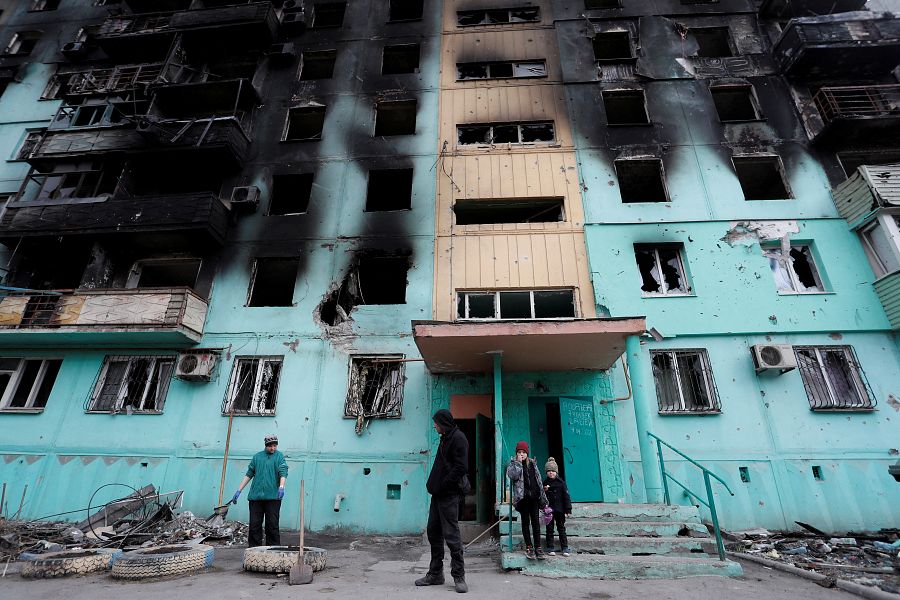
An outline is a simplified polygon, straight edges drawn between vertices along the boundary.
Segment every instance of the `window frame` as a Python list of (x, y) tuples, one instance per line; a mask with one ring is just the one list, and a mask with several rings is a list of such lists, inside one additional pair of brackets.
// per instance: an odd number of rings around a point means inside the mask
[[(859, 237), (877, 280), (900, 270), (900, 212), (882, 212), (877, 215), (875, 219), (859, 229)], [(892, 270), (889, 269), (882, 254), (872, 243), (871, 237), (876, 229), (886, 242), (891, 253), (890, 258), (898, 267)]]
[[(161, 354), (157, 355), (106, 355), (90, 394), (85, 412), (93, 414), (118, 414), (124, 412), (128, 414), (162, 414), (175, 371), (177, 358), (177, 354)], [(151, 361), (140, 397), (139, 407), (134, 409), (132, 405), (125, 406), (125, 401), (128, 391), (128, 378), (134, 364), (138, 361), (147, 359)], [(101, 409), (96, 407), (99, 397), (105, 386), (111, 363), (126, 362), (126, 368), (119, 383), (114, 403), (109, 409)], [(159, 405), (149, 410), (143, 408), (147, 401), (148, 392), (154, 380), (155, 375)], [(159, 377), (160, 365), (166, 363), (171, 363), (171, 368), (168, 377), (165, 381), (165, 389), (160, 398), (159, 393), (163, 379)]]
[[(728, 84), (711, 82), (708, 87), (717, 113), (717, 117), (720, 123), (726, 124), (765, 121), (754, 85), (750, 82), (738, 84), (734, 83)], [(722, 119), (715, 101), (715, 95), (716, 91), (733, 91), (735, 90), (746, 90), (749, 101), (755, 116), (749, 119)]]
[[(528, 147), (534, 145), (539, 145), (543, 144), (548, 145), (559, 144), (556, 135), (556, 130), (555, 121), (551, 120), (541, 120), (538, 121), (496, 122), (486, 123), (465, 123), (456, 125), (457, 131), (457, 146), (485, 147), (509, 145)], [(532, 125), (549, 125), (552, 129), (553, 139), (544, 141), (522, 141), (522, 126), (530, 126)], [(459, 141), (460, 129), (467, 127), (488, 127), (491, 142), (464, 143)], [(509, 127), (512, 126), (517, 126), (517, 137), (519, 141), (515, 142), (493, 142), (494, 135), (493, 131), (495, 127)]]
[[(764, 154), (732, 154), (731, 161), (733, 170), (743, 194), (745, 202), (769, 202), (783, 200), (793, 200), (795, 198), (791, 189), (785, 168), (781, 156), (777, 154), (766, 153)], [(743, 163), (749, 164), (754, 162), (761, 163), (767, 161), (774, 164), (775, 170), (780, 179), (781, 184), (785, 192), (785, 197), (764, 199), (758, 198), (748, 198), (747, 194), (744, 190), (744, 184), (738, 172), (738, 164)]]
[[(63, 359), (59, 358), (36, 356), (26, 356), (24, 357), (1, 357), (7, 360), (18, 360), (19, 364), (14, 370), (0, 369), (0, 373), (10, 375), (10, 379), (0, 397), (0, 413), (30, 413), (43, 412), (47, 405), (35, 407), (34, 404), (46, 377), (51, 362), (58, 362), (61, 366)], [(15, 407), (9, 406), (22, 382), (27, 361), (42, 361), (39, 369), (32, 384), (24, 406)], [(48, 402), (58, 377), (59, 369), (58, 369), (47, 397)]]
[[(316, 142), (321, 141), (324, 137), (325, 120), (327, 117), (327, 105), (309, 105), (301, 106), (289, 107), (287, 111), (283, 133), (280, 142)], [(316, 135), (309, 137), (288, 137), (290, 133), (292, 116), (295, 112), (301, 114), (305, 112), (312, 113), (321, 113), (322, 124), (320, 130)]]
[[(489, 8), (465, 10), (460, 10), (456, 12), (456, 26), (462, 28), (476, 27), (518, 25), (525, 23), (541, 23), (542, 17), (540, 7), (536, 6), (520, 6), (518, 7), (496, 8)], [(466, 24), (460, 23), (461, 14), (484, 12), (486, 17), (489, 12), (499, 13), (506, 10), (507, 16), (507, 20), (493, 23), (478, 23)], [(530, 20), (520, 20), (512, 21), (512, 11), (531, 10), (535, 10), (535, 18)]]
[[(769, 260), (769, 265), (778, 294), (783, 295), (806, 294), (817, 294), (828, 293), (822, 274), (822, 270), (816, 262), (812, 243), (801, 243), (790, 243), (789, 250), (797, 249), (806, 250), (808, 262), (812, 265), (812, 273), (820, 289), (800, 290), (799, 286), (805, 287), (799, 280), (798, 276), (793, 268), (793, 260), (789, 266), (783, 256), (783, 249), (780, 245), (768, 244), (762, 246), (763, 256)], [(778, 287), (779, 281), (774, 270), (772, 261), (776, 261), (782, 270), (787, 272), (788, 279), (792, 289), (784, 290)], [(777, 251), (777, 255), (772, 251)]]
[[(471, 290), (456, 290), (456, 320), (471, 322), (492, 322), (521, 320), (548, 321), (559, 321), (570, 320), (579, 318), (578, 301), (576, 288), (542, 288), (520, 289), (484, 290), (475, 289)], [(562, 292), (564, 291), (572, 293), (573, 316), (561, 317), (536, 317), (534, 292)], [(528, 318), (519, 317), (508, 319), (503, 319), (501, 311), (500, 294), (507, 293), (522, 293), (529, 292), (530, 312), (532, 316)], [(494, 317), (469, 317), (470, 310), (469, 301), (469, 295), (494, 295)], [(459, 302), (464, 299), (465, 316), (459, 316)]]
[[(277, 411), (277, 402), (280, 389), (281, 378), (284, 368), (284, 355), (240, 355), (235, 357), (230, 378), (222, 408), (222, 415), (247, 416), (275, 416)], [(250, 400), (250, 405), (247, 410), (235, 411), (233, 407), (239, 387), (237, 379), (240, 370), (239, 366), (247, 362), (257, 362), (254, 373), (253, 388)], [(278, 373), (272, 390), (274, 398), (271, 409), (266, 409), (264, 404), (260, 408), (260, 395), (262, 383), (262, 374), (267, 363), (275, 363), (279, 365)]]
[[(802, 381), (810, 406), (810, 410), (818, 412), (837, 411), (875, 411), (876, 402), (867, 384), (864, 373), (855, 354), (853, 347), (849, 345), (798, 345), (793, 347)], [(840, 352), (849, 368), (854, 390), (857, 395), (858, 403), (838, 405), (834, 382), (830, 381), (828, 365), (823, 361), (823, 352)], [(810, 369), (805, 366), (800, 356), (800, 351), (814, 351), (815, 364), (818, 375), (825, 384), (824, 391), (828, 394), (827, 403), (819, 405), (819, 400), (813, 397), (818, 394), (811, 392), (815, 386), (808, 379)]]
[[(375, 418), (394, 419), (402, 419), (402, 414), (406, 376), (405, 368), (406, 364), (406, 356), (402, 354), (354, 354), (349, 356), (348, 367), (347, 392), (345, 399), (343, 415), (343, 419), (371, 419)], [(387, 412), (376, 413), (372, 412), (366, 413), (361, 398), (353, 398), (354, 382), (358, 381), (361, 376), (361, 368), (379, 362), (392, 363), (397, 365), (397, 376), (391, 375), (392, 383), (392, 399), (387, 408), (393, 407), (393, 409)], [(354, 415), (353, 409), (355, 405), (362, 410), (362, 415), (358, 409)], [(357, 433), (362, 433), (358, 429)]]
[(7, 160), (10, 162), (17, 161), (26, 161), (28, 158), (40, 144), (43, 137), (47, 130), (46, 128), (33, 128), (25, 130), (24, 134), (19, 143), (15, 148), (13, 157)]
[[(14, 32), (12, 37), (3, 51), (3, 55), (10, 56), (29, 56), (33, 51), (43, 34), (43, 31), (37, 30), (25, 30)], [(25, 41), (33, 41), (34, 43), (26, 52), (22, 52), (21, 47)]]
[[(456, 81), (474, 81), (524, 79), (540, 79), (548, 77), (546, 59), (535, 59), (531, 60), (486, 61), (477, 61), (456, 63)], [(524, 64), (539, 64), (543, 66), (544, 70), (544, 74), (524, 75), (516, 76), (515, 71), (517, 65), (522, 65)], [(459, 68), (472, 65), (484, 65), (486, 72), (486, 77), (462, 77)], [(509, 65), (513, 74), (508, 76), (498, 75), (492, 75), (492, 67), (496, 65)]]
[[(654, 266), (659, 275), (659, 281), (663, 292), (648, 292), (640, 289), (642, 297), (672, 297), (695, 296), (693, 286), (688, 273), (684, 256), (684, 245), (680, 243), (672, 243), (654, 244), (635, 244), (634, 248), (636, 264), (638, 268), (639, 282), (643, 288), (643, 279), (640, 273), (640, 266), (637, 262), (637, 252), (642, 251), (653, 250)], [(677, 254), (679, 274), (684, 285), (685, 291), (670, 291), (662, 269), (663, 264), (659, 254), (660, 249), (675, 250)]]
[[(705, 348), (671, 348), (650, 350), (651, 373), (653, 377), (658, 406), (658, 414), (663, 415), (677, 414), (684, 415), (699, 415), (718, 414), (722, 412), (720, 398), (714, 378), (708, 352)], [(706, 409), (698, 408), (688, 408), (686, 402), (682, 385), (682, 376), (678, 359), (679, 355), (695, 355), (699, 357), (702, 371), (704, 391), (708, 401)], [(666, 409), (663, 405), (663, 400), (660, 394), (660, 385), (657, 375), (657, 369), (654, 364), (654, 357), (663, 354), (668, 355), (674, 368), (674, 385), (678, 392), (678, 404), (676, 408)]]
[[(655, 125), (649, 112), (647, 90), (643, 88), (630, 88), (628, 89), (617, 89), (601, 90), (601, 102), (603, 105), (603, 115), (605, 119), (607, 127), (643, 127)], [(610, 122), (609, 109), (607, 103), (607, 98), (613, 99), (615, 96), (626, 97), (630, 95), (636, 96), (640, 93), (643, 113), (646, 120), (642, 122)]]

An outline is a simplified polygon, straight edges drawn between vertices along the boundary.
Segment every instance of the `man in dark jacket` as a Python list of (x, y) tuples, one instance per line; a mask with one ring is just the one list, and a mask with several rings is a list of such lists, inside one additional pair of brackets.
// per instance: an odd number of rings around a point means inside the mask
[(444, 581), (443, 569), (444, 547), (445, 542), (450, 550), (451, 558), (451, 571), (457, 592), (464, 593), (468, 591), (465, 576), (463, 550), (458, 522), (459, 502), (462, 493), (461, 480), (468, 472), (468, 440), (456, 425), (450, 410), (442, 409), (433, 416), (434, 428), (440, 435), (440, 442), (426, 486), (427, 490), (432, 496), (427, 527), (427, 535), (431, 548), (431, 559), (428, 571), (424, 577), (415, 581), (416, 586), (442, 585)]

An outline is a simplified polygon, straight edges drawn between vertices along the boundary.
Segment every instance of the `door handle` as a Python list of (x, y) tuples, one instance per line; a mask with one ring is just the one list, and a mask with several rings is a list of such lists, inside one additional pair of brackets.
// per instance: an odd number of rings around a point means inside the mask
[(566, 447), (563, 448), (563, 451), (569, 455), (569, 464), (573, 464), (574, 463), (574, 459), (572, 454), (570, 450)]

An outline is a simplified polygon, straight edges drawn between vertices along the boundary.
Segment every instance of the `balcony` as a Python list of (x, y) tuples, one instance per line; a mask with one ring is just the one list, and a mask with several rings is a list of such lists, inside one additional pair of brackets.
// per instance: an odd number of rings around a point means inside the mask
[(820, 88), (812, 100), (819, 113), (823, 125), (821, 129), (814, 137), (814, 141), (820, 142), (836, 141), (843, 145), (862, 144), (868, 147), (883, 143), (894, 145), (900, 132), (900, 84), (885, 85), (853, 86), (832, 86)]
[(900, 164), (890, 164), (886, 165), (862, 165), (846, 180), (834, 188), (833, 193), (834, 203), (840, 214), (853, 228), (865, 223), (876, 210), (884, 208), (900, 208)]
[(867, 0), (764, 0), (760, 10), (760, 16), (764, 18), (787, 19), (812, 15), (823, 15), (863, 10)]
[(773, 55), (783, 74), (803, 79), (824, 79), (850, 77), (857, 79), (889, 74), (897, 65), (900, 60), (900, 20), (889, 13), (859, 11), (832, 15), (793, 19), (787, 24), (773, 50)]
[(161, 77), (166, 64), (162, 62), (128, 65), (122, 65), (111, 68), (99, 68), (71, 75), (66, 91), (66, 96), (105, 95), (129, 92), (136, 88), (156, 83)]
[(79, 347), (146, 346), (187, 347), (197, 343), (201, 338), (208, 307), (207, 302), (188, 288), (149, 288), (145, 289), (124, 289), (49, 291), (44, 293), (8, 295), (0, 298), (0, 347)]

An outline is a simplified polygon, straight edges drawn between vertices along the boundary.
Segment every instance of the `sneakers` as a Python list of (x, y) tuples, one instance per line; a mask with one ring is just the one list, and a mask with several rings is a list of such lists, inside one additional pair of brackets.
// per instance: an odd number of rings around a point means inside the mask
[(468, 589), (467, 583), (463, 577), (454, 578), (455, 591), (458, 593), (467, 593)]
[(548, 549), (547, 551), (546, 549), (546, 554), (550, 556), (556, 556), (556, 553), (554, 549)]
[(545, 560), (546, 556), (541, 548), (536, 548), (535, 552), (537, 560)]
[(569, 557), (571, 554), (571, 549), (569, 548), (564, 548), (562, 552), (562, 556), (567, 557)]
[(525, 555), (527, 559), (535, 559), (535, 553), (533, 547), (529, 546), (527, 546), (525, 551)]
[(415, 586), (423, 586), (440, 585), (444, 584), (444, 578), (442, 574), (438, 575), (427, 573), (425, 576), (415, 581)]

